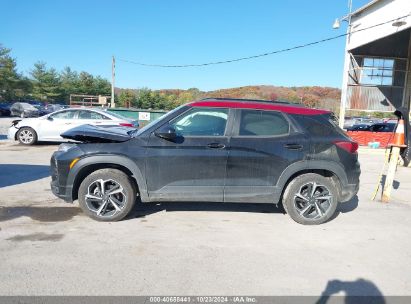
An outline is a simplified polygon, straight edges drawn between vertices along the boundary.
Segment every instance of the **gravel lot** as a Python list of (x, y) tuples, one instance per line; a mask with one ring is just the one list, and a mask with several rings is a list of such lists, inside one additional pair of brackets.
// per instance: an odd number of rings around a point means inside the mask
[[(101, 223), (93, 221), (82, 214), (76, 204), (67, 204), (53, 196), (49, 188), (48, 165), (50, 156), (58, 145), (21, 146), (7, 140), (0, 141), (0, 295), (318, 295), (322, 292), (355, 295), (411, 295), (411, 169), (399, 167), (392, 202), (388, 204), (369, 201), (384, 159), (383, 151), (360, 149), (362, 172), (359, 197), (340, 206), (338, 216), (330, 222), (319, 226), (302, 226), (295, 223), (279, 209), (269, 205), (194, 203), (139, 204), (128, 219), (117, 223)], [(11, 119), (0, 118), (0, 134), (4, 135)]]

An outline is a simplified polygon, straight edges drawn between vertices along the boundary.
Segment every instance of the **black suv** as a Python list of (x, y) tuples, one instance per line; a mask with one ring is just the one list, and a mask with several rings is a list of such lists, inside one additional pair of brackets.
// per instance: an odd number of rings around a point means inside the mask
[(142, 202), (180, 201), (207, 202), (282, 203), (287, 213), (297, 222), (303, 224), (320, 224), (330, 219), (335, 212), (338, 202), (348, 201), (358, 192), (360, 169), (357, 152), (358, 145), (354, 142), (334, 123), (332, 113), (289, 104), (248, 100), (216, 99), (205, 99), (180, 106), (138, 131), (122, 127), (108, 128), (85, 125), (67, 131), (61, 137), (83, 142), (76, 144), (62, 144), (51, 158), (52, 181), (51, 188), (55, 195), (69, 202), (78, 199), (80, 206), (85, 213), (94, 219), (102, 221), (114, 221), (123, 219), (132, 209), (138, 196)]

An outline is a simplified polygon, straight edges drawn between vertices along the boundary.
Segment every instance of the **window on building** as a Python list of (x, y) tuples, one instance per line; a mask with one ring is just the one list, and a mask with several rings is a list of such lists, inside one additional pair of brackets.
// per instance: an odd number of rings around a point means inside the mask
[(376, 58), (369, 58), (365, 57), (364, 60), (362, 69), (361, 74), (361, 78), (360, 83), (364, 85), (390, 86), (394, 85), (393, 84), (394, 59)]

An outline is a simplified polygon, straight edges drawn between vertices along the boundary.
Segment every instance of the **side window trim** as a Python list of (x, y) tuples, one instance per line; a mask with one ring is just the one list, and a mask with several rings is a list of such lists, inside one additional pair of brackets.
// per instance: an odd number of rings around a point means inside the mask
[[(284, 112), (273, 110), (268, 110), (248, 109), (236, 109), (236, 113), (235, 120), (232, 132), (232, 137), (235, 138), (276, 138), (285, 137), (289, 136), (292, 132), (293, 128), (293, 124), (290, 120), (288, 116), (283, 113)], [(241, 118), (242, 114), (241, 116), (243, 110), (250, 110), (266, 112), (272, 112), (280, 114), (288, 123), (288, 132), (283, 134), (275, 135), (240, 135)]]

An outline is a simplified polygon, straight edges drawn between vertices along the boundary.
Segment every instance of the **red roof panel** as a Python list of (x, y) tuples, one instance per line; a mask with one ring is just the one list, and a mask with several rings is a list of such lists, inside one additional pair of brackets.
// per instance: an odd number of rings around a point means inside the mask
[(248, 109), (267, 110), (274, 110), (282, 112), (291, 114), (310, 115), (317, 115), (329, 113), (331, 112), (327, 110), (314, 109), (303, 107), (289, 105), (285, 104), (267, 103), (262, 102), (232, 101), (226, 101), (222, 100), (216, 101), (209, 100), (211, 101), (195, 101), (188, 104), (189, 106), (200, 107), (213, 107), (236, 108)]

